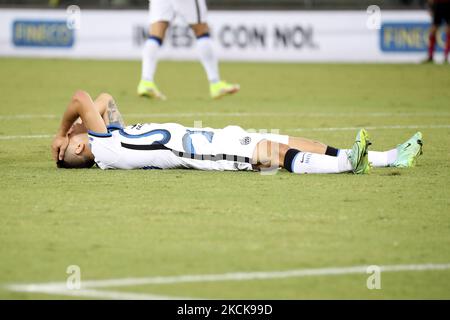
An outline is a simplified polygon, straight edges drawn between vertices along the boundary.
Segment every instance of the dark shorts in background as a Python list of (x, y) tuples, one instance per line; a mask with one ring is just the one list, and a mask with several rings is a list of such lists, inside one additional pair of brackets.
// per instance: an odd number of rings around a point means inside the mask
[(436, 25), (440, 25), (445, 21), (449, 26), (450, 24), (450, 1), (448, 2), (439, 2), (432, 5), (433, 20), (433, 24)]

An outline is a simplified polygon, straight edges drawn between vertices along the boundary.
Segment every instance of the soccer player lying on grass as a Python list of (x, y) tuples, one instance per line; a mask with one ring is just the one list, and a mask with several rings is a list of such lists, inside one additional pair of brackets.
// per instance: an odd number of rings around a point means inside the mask
[(201, 128), (191, 128), (173, 123), (159, 124), (155, 123), (141, 124), (126, 127), (114, 100), (109, 94), (101, 94), (94, 102), (85, 91), (77, 91), (73, 96), (63, 116), (61, 124), (52, 144), (53, 156), (59, 168), (88, 168), (96, 164), (102, 169), (158, 169), (187, 168), (203, 170), (260, 170), (266, 168), (284, 168), (293, 173), (331, 173), (352, 172), (356, 174), (368, 173), (371, 167), (410, 167), (414, 165), (418, 156), (422, 153), (422, 134), (418, 132), (406, 142), (389, 151), (383, 152), (368, 151), (369, 142), (365, 129), (360, 130), (351, 149), (343, 149), (339, 150), (316, 141), (283, 135), (250, 133), (237, 126), (229, 126), (223, 129)]

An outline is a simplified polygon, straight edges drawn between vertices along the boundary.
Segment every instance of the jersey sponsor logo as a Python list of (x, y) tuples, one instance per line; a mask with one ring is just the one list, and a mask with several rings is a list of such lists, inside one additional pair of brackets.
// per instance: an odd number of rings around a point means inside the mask
[(243, 145), (249, 145), (251, 142), (251, 138), (248, 136), (245, 137), (239, 140), (242, 146)]
[[(419, 52), (426, 52), (428, 48), (428, 41), (429, 37), (430, 23), (422, 22), (391, 22), (387, 23), (383, 23), (380, 30), (380, 49), (384, 52), (412, 52), (410, 53)], [(443, 51), (445, 44), (445, 30), (442, 28), (439, 32), (437, 39), (437, 45), (436, 49), (439, 51)]]
[(36, 47), (69, 48), (73, 47), (75, 40), (75, 34), (73, 29), (69, 29), (65, 20), (14, 20), (12, 28), (12, 34), (13, 44), (18, 47)]

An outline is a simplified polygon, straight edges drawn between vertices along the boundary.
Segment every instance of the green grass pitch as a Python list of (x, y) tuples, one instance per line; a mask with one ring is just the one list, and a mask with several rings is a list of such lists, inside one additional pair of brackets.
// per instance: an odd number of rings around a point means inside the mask
[[(223, 78), (241, 83), (241, 91), (238, 95), (217, 101), (208, 99), (207, 82), (199, 63), (163, 62), (158, 66), (157, 83), (170, 99), (164, 103), (139, 99), (135, 94), (140, 72), (140, 62), (15, 59), (1, 58), (0, 63), (0, 178), (0, 299), (70, 298), (63, 296), (9, 291), (7, 285), (65, 281), (67, 265), (80, 265), (82, 280), (93, 280), (138, 277), (221, 274), (231, 272), (281, 271), (295, 269), (379, 265), (450, 263), (450, 67), (435, 65), (359, 65), (222, 63)], [(106, 91), (114, 95), (127, 122), (177, 122), (190, 126), (201, 120), (204, 126), (221, 127), (231, 124), (258, 129), (279, 129), (283, 133), (308, 137), (339, 147), (350, 147), (358, 127), (367, 127), (373, 143), (372, 150), (384, 150), (404, 141), (420, 129), (424, 135), (424, 153), (416, 167), (408, 170), (376, 169), (369, 175), (294, 175), (283, 171), (271, 176), (250, 172), (150, 171), (57, 170), (50, 156), (50, 142), (71, 94), (80, 87), (94, 94)], [(106, 288), (117, 292), (200, 298), (272, 298), (276, 299), (327, 298), (401, 299), (406, 298), (450, 298), (450, 270), (382, 272), (381, 290), (367, 290), (367, 274), (330, 275), (241, 281), (199, 282), (116, 287)]]

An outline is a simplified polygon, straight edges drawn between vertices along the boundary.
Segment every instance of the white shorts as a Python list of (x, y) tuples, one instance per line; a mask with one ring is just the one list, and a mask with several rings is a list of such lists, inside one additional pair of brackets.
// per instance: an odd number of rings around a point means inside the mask
[(149, 0), (150, 22), (152, 23), (164, 21), (171, 22), (176, 16), (180, 16), (186, 23), (190, 25), (202, 23), (206, 23), (207, 10), (206, 1), (204, 0)]
[(237, 155), (244, 157), (252, 158), (254, 152), (258, 143), (263, 140), (268, 140), (284, 144), (288, 144), (289, 137), (286, 135), (282, 135), (267, 133), (260, 133), (248, 132), (238, 126), (228, 126), (222, 129), (217, 130), (213, 140), (213, 145), (219, 150), (214, 150), (214, 153), (221, 153)]
[[(196, 169), (205, 170), (253, 170), (253, 157), (256, 146), (261, 140), (268, 140), (279, 143), (288, 144), (289, 137), (286, 135), (282, 135), (267, 133), (256, 133), (248, 132), (238, 126), (228, 126), (222, 129), (210, 129), (215, 133), (210, 143), (201, 135), (194, 135), (192, 139), (192, 144), (196, 153), (203, 154), (213, 154), (221, 157), (225, 160), (213, 161), (202, 161), (187, 159), (185, 161), (188, 166)], [(211, 128), (202, 128), (202, 130), (207, 130)]]

